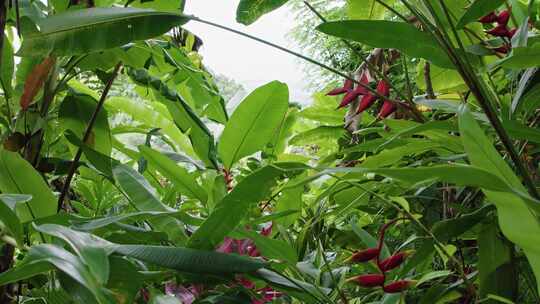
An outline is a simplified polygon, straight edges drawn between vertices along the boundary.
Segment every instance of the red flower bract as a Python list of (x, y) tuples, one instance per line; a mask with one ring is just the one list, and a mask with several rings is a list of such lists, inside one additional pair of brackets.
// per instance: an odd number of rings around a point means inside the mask
[(479, 19), (479, 22), (487, 24), (490, 23), (496, 22), (498, 18), (498, 16), (493, 12)]
[(352, 277), (346, 280), (349, 282), (351, 282), (363, 287), (369, 288), (373, 287), (382, 286), (384, 285), (385, 278), (384, 275), (380, 274), (364, 274), (366, 275), (361, 275), (353, 277)]
[(510, 12), (507, 10), (503, 10), (497, 17), (497, 23), (500, 25), (507, 25), (510, 18)]
[(385, 100), (381, 109), (378, 115), (379, 118), (382, 119), (386, 118), (396, 111), (397, 109), (397, 107), (394, 102), (393, 102), (389, 100)]
[(385, 272), (393, 269), (401, 265), (404, 261), (410, 254), (410, 252), (404, 251), (405, 252), (400, 252), (380, 262), (380, 267), (381, 271)]
[(390, 84), (384, 80), (380, 80), (377, 86), (377, 92), (381, 95), (387, 97), (389, 96), (390, 92)]
[(367, 262), (371, 260), (376, 258), (379, 254), (380, 250), (377, 248), (369, 248), (367, 249), (355, 252), (347, 261), (353, 263), (360, 263)]
[(359, 104), (359, 106), (357, 110), (357, 114), (358, 114), (364, 111), (373, 105), (377, 99), (378, 98), (370, 93), (366, 93), (368, 94), (364, 95)]
[(508, 37), (509, 33), (510, 33), (506, 25), (498, 25), (498, 26), (490, 30), (486, 31), (487, 34), (498, 37)]
[(408, 289), (413, 286), (416, 282), (415, 281), (407, 280), (399, 280), (401, 281), (396, 281), (387, 285), (384, 286), (383, 289), (385, 293), (399, 293)]

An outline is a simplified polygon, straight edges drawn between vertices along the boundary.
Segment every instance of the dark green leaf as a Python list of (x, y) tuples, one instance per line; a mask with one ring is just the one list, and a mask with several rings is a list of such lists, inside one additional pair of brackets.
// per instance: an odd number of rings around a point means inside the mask
[(104, 8), (92, 8), (66, 11), (41, 20), (38, 24), (40, 32), (26, 35), (18, 54), (22, 56), (29, 56), (42, 55), (51, 53), (58, 56), (66, 56), (94, 52), (121, 46), (133, 41), (144, 40), (158, 36), (166, 32), (173, 27), (187, 22), (189, 18), (179, 13), (161, 12), (145, 9), (112, 7)]
[[(424, 32), (419, 31), (411, 24), (403, 22), (398, 22), (378, 20), (356, 20), (352, 21), (341, 21), (324, 23), (316, 28), (322, 32), (334, 36), (355, 41), (379, 48), (394, 48), (402, 51), (411, 57), (422, 58), (428, 60), (441, 67), (453, 69), (454, 67), (452, 63), (446, 54), (439, 46), (435, 38)], [(412, 41), (416, 43), (409, 43)]]

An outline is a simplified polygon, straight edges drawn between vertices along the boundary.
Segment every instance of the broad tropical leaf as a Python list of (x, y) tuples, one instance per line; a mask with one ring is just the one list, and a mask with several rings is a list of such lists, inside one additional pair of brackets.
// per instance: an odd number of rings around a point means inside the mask
[(289, 99), (289, 95), (287, 86), (281, 82), (274, 81), (259, 88), (252, 92), (237, 108), (230, 119), (227, 123), (219, 141), (218, 151), (225, 167), (229, 169), (240, 159), (263, 149), (267, 143), (271, 140), (273, 135), (279, 127), (284, 118), (287, 111)]
[(188, 17), (180, 13), (162, 12), (146, 9), (113, 7), (109, 8), (101, 8), (97, 7), (63, 12), (44, 19), (37, 24), (39, 31), (32, 34), (26, 35), (18, 54), (22, 56), (31, 56), (49, 54), (60, 56), (65, 56), (95, 52), (121, 46), (133, 41), (144, 40), (158, 36), (166, 32), (175, 26), (180, 25), (188, 21)]

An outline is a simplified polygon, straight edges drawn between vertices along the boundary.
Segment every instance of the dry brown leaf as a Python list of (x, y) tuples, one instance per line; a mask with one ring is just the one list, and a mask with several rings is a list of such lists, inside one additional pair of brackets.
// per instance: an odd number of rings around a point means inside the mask
[(42, 87), (52, 67), (54, 66), (55, 60), (53, 57), (46, 57), (43, 62), (35, 66), (32, 71), (27, 77), (25, 82), (24, 89), (23, 93), (20, 100), (20, 105), (23, 111), (26, 111), (39, 91)]

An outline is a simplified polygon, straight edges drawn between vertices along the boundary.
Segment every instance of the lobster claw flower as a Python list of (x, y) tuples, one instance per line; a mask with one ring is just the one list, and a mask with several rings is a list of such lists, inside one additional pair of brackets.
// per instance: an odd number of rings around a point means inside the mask
[(353, 81), (349, 79), (347, 79), (342, 87), (334, 89), (326, 94), (328, 96), (335, 96), (344, 94), (351, 91), (353, 88)]
[(508, 37), (510, 33), (506, 25), (498, 25), (498, 26), (490, 30), (486, 31), (487, 34), (498, 37)]
[(416, 284), (416, 281), (410, 280), (400, 280), (391, 283), (387, 285), (383, 286), (383, 291), (386, 293), (399, 293), (404, 291), (410, 288)]
[(510, 17), (510, 11), (508, 10), (503, 10), (497, 17), (497, 23), (500, 25), (507, 25), (509, 21)]
[(494, 12), (493, 12), (489, 14), (485, 16), (484, 16), (478, 20), (480, 22), (486, 24), (492, 23), (497, 21), (498, 17)]
[(381, 274), (363, 274), (365, 275), (360, 275), (347, 279), (347, 282), (350, 282), (358, 285), (362, 287), (369, 288), (381, 286), (384, 286), (385, 276)]
[(391, 256), (384, 260), (380, 262), (380, 267), (381, 271), (385, 272), (393, 269), (398, 267), (404, 262), (406, 258), (412, 254), (412, 251), (404, 251), (394, 254), (396, 255)]
[(364, 111), (370, 107), (376, 102), (377, 98), (377, 97), (368, 92), (366, 95), (364, 95), (359, 104), (356, 114), (358, 114)]
[(380, 80), (377, 86), (377, 89), (376, 89), (379, 94), (383, 96), (388, 97), (390, 93), (390, 84), (384, 80)]
[(378, 118), (382, 119), (386, 118), (392, 114), (397, 110), (397, 107), (395, 103), (389, 100), (385, 100), (381, 109), (378, 115)]
[(347, 262), (352, 263), (362, 263), (367, 262), (376, 258), (379, 254), (380, 250), (377, 248), (369, 248), (367, 249), (355, 252), (347, 261)]

